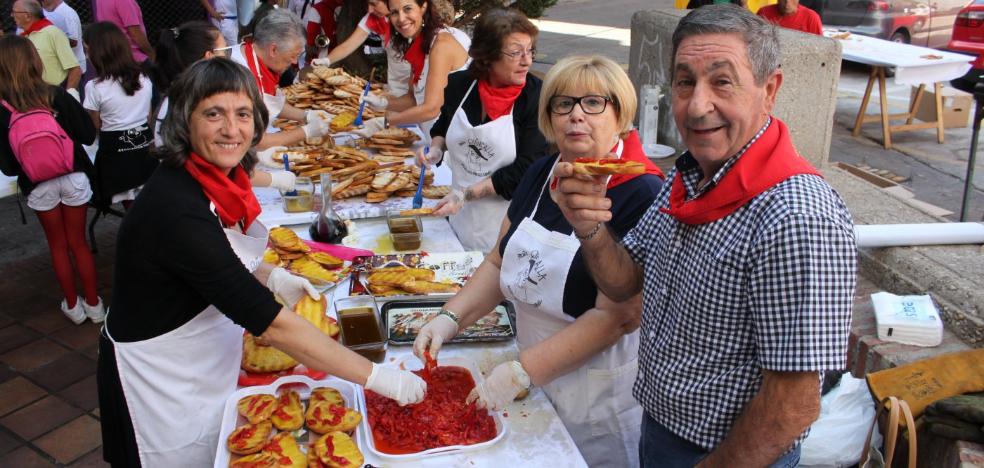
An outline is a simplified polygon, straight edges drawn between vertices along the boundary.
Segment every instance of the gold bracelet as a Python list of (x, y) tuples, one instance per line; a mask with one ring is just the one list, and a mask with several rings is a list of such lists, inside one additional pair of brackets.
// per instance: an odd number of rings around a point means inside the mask
[(581, 241), (586, 241), (591, 239), (599, 233), (603, 223), (599, 222), (591, 232), (586, 235), (582, 236), (577, 233), (576, 230), (574, 232), (575, 238)]
[(453, 320), (456, 325), (460, 324), (459, 323), (459, 319), (458, 315), (448, 309), (442, 308), (438, 314), (437, 313), (438, 316), (442, 315), (446, 316), (452, 320)]

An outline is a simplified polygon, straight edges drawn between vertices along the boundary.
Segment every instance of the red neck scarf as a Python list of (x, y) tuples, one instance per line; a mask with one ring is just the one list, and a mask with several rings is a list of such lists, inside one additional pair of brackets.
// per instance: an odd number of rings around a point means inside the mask
[(388, 45), (390, 40), (391, 26), (389, 22), (386, 18), (377, 16), (371, 13), (367, 14), (367, 26), (370, 30), (383, 37), (383, 44)]
[(34, 32), (39, 31), (44, 28), (48, 26), (53, 26), (52, 22), (45, 18), (44, 18), (37, 21), (27, 28), (22, 31), (21, 36), (26, 37), (30, 34)]
[(480, 99), (483, 107), (490, 120), (494, 120), (509, 113), (513, 107), (515, 101), (525, 86), (525, 82), (520, 85), (511, 85), (503, 87), (493, 87), (487, 79), (483, 79), (478, 81), (478, 87)]
[(426, 57), (423, 51), (423, 46), (424, 38), (421, 30), (421, 32), (411, 44), (404, 54), (404, 59), (410, 64), (412, 73), (410, 84), (411, 86), (415, 86), (418, 82), (421, 76), (425, 63)]
[(703, 224), (716, 221), (731, 214), (758, 195), (792, 176), (803, 174), (821, 175), (808, 161), (799, 156), (791, 141), (788, 130), (783, 122), (773, 116), (771, 125), (746, 151), (721, 179), (718, 185), (694, 200), (687, 201), (681, 175), (678, 173), (674, 179), (669, 199), (669, 209), (661, 208), (661, 211), (670, 215), (685, 224)]
[[(632, 130), (626, 137), (622, 139), (623, 147), (620, 159), (640, 162), (644, 164), (646, 169), (645, 173), (655, 175), (665, 180), (665, 176), (659, 168), (646, 157), (637, 130)], [(615, 174), (609, 180), (607, 188), (611, 189), (635, 178), (643, 174)], [(618, 143), (612, 148), (611, 153), (617, 152)]]
[(261, 209), (252, 189), (248, 174), (239, 164), (227, 175), (223, 171), (192, 151), (184, 165), (185, 170), (199, 183), (208, 199), (215, 205), (216, 211), (223, 225), (229, 227), (240, 224), (244, 233), (259, 214)]
[(267, 67), (255, 52), (251, 41), (246, 41), (243, 47), (243, 54), (250, 70), (256, 80), (261, 92), (268, 95), (276, 95), (276, 91), (280, 76)]

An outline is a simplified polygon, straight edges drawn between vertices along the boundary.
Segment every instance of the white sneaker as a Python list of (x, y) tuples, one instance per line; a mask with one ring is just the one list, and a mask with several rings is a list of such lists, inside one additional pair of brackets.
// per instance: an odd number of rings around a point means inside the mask
[(63, 299), (61, 303), (61, 310), (65, 316), (69, 318), (76, 325), (82, 324), (86, 319), (86, 315), (83, 309), (84, 300), (80, 297), (77, 297), (76, 305), (72, 309), (68, 309), (66, 300)]
[(86, 316), (94, 323), (100, 323), (104, 321), (106, 314), (104, 307), (103, 301), (98, 297), (98, 303), (93, 306), (88, 305), (84, 300), (81, 301), (85, 316)]

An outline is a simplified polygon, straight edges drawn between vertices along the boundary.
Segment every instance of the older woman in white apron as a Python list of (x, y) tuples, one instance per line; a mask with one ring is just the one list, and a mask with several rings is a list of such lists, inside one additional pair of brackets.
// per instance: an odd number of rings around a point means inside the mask
[(431, 130), (432, 140), (428, 154), (418, 154), (419, 163), (448, 164), (451, 170), (453, 191), (437, 205), (435, 215), (449, 216), (452, 227), (466, 250), (490, 251), (498, 239), (499, 221), (504, 217), (514, 190), (533, 161), (546, 155), (547, 144), (537, 125), (538, 103), (542, 80), (528, 73), (535, 53), (535, 40), (538, 30), (523, 14), (515, 10), (495, 9), (483, 14), (473, 30), (477, 40), (469, 51), (472, 61), (467, 71), (459, 71), (450, 75), (441, 116)]
[(584, 158), (616, 157), (640, 161), (648, 167), (645, 175), (613, 177), (607, 192), (613, 216), (607, 227), (620, 236), (629, 231), (649, 208), (662, 184), (661, 172), (647, 160), (630, 122), (637, 108), (634, 88), (622, 69), (607, 57), (569, 57), (558, 62), (547, 75), (541, 93), (539, 123), (545, 137), (556, 142), (561, 154), (535, 161), (516, 190), (501, 229), (498, 243), (463, 289), (421, 331), (413, 347), (417, 356), (429, 349), (432, 356), (461, 329), (477, 321), (503, 299), (511, 300), (516, 310), (519, 359), (499, 364), (469, 398), (497, 411), (506, 407), (520, 392), (534, 384), (544, 389), (589, 466), (638, 467), (638, 444), (643, 411), (630, 393), (637, 371), (638, 324), (641, 312), (640, 297), (617, 304), (598, 291), (581, 257), (579, 239), (549, 194), (555, 163)]
[[(429, 136), (431, 128), (440, 114), (444, 99), (444, 91), (450, 73), (465, 69), (471, 60), (467, 54), (472, 41), (465, 32), (449, 26), (451, 15), (441, 11), (442, 2), (432, 3), (426, 0), (389, 0), (389, 20), (395, 33), (391, 40), (392, 47), (402, 59), (408, 63), (411, 71), (408, 84), (410, 92), (402, 96), (392, 98), (385, 102), (385, 117), (370, 118), (357, 133), (367, 138), (387, 126), (419, 124), (425, 135)], [(380, 102), (370, 102), (376, 107)]]
[(196, 62), (175, 85), (185, 91), (175, 96), (162, 132), (166, 157), (137, 198), (120, 228), (112, 308), (101, 335), (97, 378), (105, 460), (116, 466), (211, 466), (216, 448), (222, 409), (227, 397), (235, 390), (240, 365), (244, 327), (309, 367), (361, 384), (405, 404), (421, 401), (427, 384), (410, 372), (381, 368), (344, 347), (274, 300), (274, 293), (291, 306), (305, 294), (318, 295), (308, 281), (261, 262), (268, 231), (256, 218), (261, 208), (251, 192), (247, 172), (256, 161), (247, 152), (265, 128), (267, 116), (258, 91), (247, 71), (225, 58)]

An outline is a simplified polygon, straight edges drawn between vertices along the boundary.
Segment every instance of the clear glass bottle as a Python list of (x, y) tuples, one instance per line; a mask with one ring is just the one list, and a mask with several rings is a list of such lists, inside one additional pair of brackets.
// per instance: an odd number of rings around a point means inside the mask
[(324, 173), (320, 175), (320, 181), (322, 193), (322, 206), (318, 216), (314, 223), (312, 223), (309, 229), (310, 236), (313, 240), (326, 243), (339, 244), (347, 234), (347, 229), (344, 223), (333, 210), (331, 200), (331, 174)]

